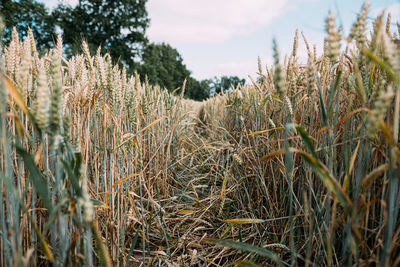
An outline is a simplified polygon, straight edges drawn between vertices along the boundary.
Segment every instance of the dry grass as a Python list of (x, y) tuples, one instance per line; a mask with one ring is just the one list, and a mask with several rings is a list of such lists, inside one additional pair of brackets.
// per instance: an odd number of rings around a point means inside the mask
[(400, 263), (399, 238), (400, 231), (398, 214), (400, 197), (399, 138), (399, 48), (381, 16), (376, 20), (371, 40), (366, 38), (364, 28), (367, 6), (364, 6), (352, 30), (353, 44), (345, 50), (339, 50), (340, 30), (335, 28), (333, 14), (327, 20), (327, 46), (323, 54), (318, 55), (309, 47), (307, 64), (297, 63), (297, 32), (292, 53), (282, 65), (275, 45), (275, 65), (266, 69), (260, 61), (258, 77), (253, 83), (200, 103), (174, 96), (159, 88), (140, 81), (138, 76), (127, 77), (126, 70), (113, 65), (109, 55), (91, 55), (83, 43), (83, 53), (68, 60), (61, 57), (62, 45), (60, 37), (54, 49), (42, 56), (38, 55), (31, 35), (22, 42), (14, 32), (12, 44), (2, 50), (1, 120), (1, 173), (0, 226), (2, 234), (0, 260), (3, 265), (55, 265), (200, 266), (223, 266), (233, 263), (237, 266), (280, 265), (321, 266), (364, 265), (396, 265)]

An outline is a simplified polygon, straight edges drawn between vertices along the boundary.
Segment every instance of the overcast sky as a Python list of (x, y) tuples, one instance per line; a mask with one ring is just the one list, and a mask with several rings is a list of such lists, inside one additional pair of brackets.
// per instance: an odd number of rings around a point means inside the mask
[[(304, 32), (309, 42), (317, 44), (318, 52), (322, 52), (323, 39), (325, 35), (324, 28), (324, 19), (330, 10), (337, 15), (337, 25), (342, 24), (347, 33), (363, 3), (363, 0), (148, 0), (147, 8), (151, 21), (151, 25), (147, 32), (150, 42), (165, 42), (176, 48), (181, 54), (188, 69), (192, 71), (194, 77), (199, 79), (210, 78), (214, 76), (235, 75), (245, 79), (249, 75), (254, 76), (257, 69), (257, 57), (260, 56), (264, 64), (270, 64), (272, 60), (272, 38), (276, 38), (282, 54), (287, 53), (291, 50), (293, 37), (296, 29)], [(369, 14), (370, 20), (385, 9), (391, 12), (394, 22), (400, 19), (400, 2), (396, 0), (370, 0), (371, 5)], [(50, 8), (57, 4), (58, 0), (43, 0)], [(301, 41), (299, 49), (300, 56), (305, 55), (304, 46)], [(68, 3), (75, 4), (78, 0), (62, 0)], [(395, 30), (395, 23), (391, 30)]]

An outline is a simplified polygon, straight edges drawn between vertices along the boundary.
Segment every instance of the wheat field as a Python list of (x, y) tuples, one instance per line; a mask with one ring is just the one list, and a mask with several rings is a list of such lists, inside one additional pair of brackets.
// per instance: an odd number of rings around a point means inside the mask
[[(324, 50), (318, 54), (314, 45), (308, 43), (305, 35), (296, 31), (292, 51), (282, 63), (277, 44), (274, 40), (274, 64), (268, 67), (258, 60), (259, 70), (251, 83), (200, 102), (184, 99), (184, 89), (179, 96), (149, 84), (145, 77), (127, 74), (126, 69), (114, 64), (109, 54), (91, 54), (86, 43), (82, 43), (82, 54), (67, 59), (63, 57), (62, 36), (58, 37), (53, 49), (44, 54), (39, 54), (31, 31), (23, 41), (14, 30), (11, 44), (0, 48), (0, 235), (0, 266), (305, 266), (400, 266), (400, 152), (399, 147), (400, 83), (400, 24), (393, 33), (389, 13), (378, 16), (366, 31), (368, 4), (364, 4), (347, 37), (334, 23), (334, 13), (327, 17)], [(307, 62), (300, 62), (297, 51), (299, 42), (306, 42)]]

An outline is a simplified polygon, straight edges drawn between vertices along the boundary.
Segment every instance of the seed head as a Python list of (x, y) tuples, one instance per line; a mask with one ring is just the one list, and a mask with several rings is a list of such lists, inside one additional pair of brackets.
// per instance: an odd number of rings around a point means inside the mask
[(393, 99), (394, 95), (392, 85), (388, 86), (386, 90), (381, 89), (374, 104), (374, 106), (369, 115), (367, 123), (367, 133), (368, 137), (373, 138), (375, 134), (378, 129), (380, 124), (384, 119), (388, 108)]
[(339, 29), (336, 29), (335, 24), (335, 17), (332, 12), (327, 16), (326, 23), (326, 31), (329, 35), (325, 38), (326, 42), (326, 56), (334, 63), (336, 62), (338, 57), (339, 57), (340, 51), (340, 47), (341, 35)]
[(297, 55), (298, 43), (298, 29), (296, 29), (295, 35), (293, 43), (292, 56), (294, 59)]
[(290, 115), (293, 116), (293, 110), (291, 102), (288, 96), (286, 95), (285, 94), (284, 99), (285, 101)]
[(309, 57), (308, 59), (307, 70), (307, 75), (306, 73), (307, 81), (307, 86), (309, 95), (309, 97), (316, 87), (316, 81), (317, 83), (316, 76), (316, 68), (315, 64), (312, 59), (312, 58)]
[(92, 222), (94, 216), (93, 205), (90, 199), (90, 196), (88, 188), (88, 182), (86, 173), (84, 165), (82, 165), (80, 170), (81, 174), (81, 181), (82, 195), (78, 198), (78, 203), (81, 207), (83, 212), (83, 216), (82, 216), (84, 223), (88, 223)]
[(42, 64), (39, 70), (37, 81), (37, 94), (36, 99), (34, 105), (34, 114), (38, 125), (41, 130), (46, 130), (48, 126), (49, 122), (49, 114), (51, 98), (50, 97), (50, 92), (48, 86), (46, 74), (43, 64)]
[(258, 69), (259, 75), (262, 75), (263, 72), (262, 68), (262, 64), (261, 59), (258, 55), (257, 61), (258, 65)]
[(232, 155), (232, 156), (234, 160), (238, 165), (242, 165), (243, 164), (243, 160), (241, 158), (239, 154), (235, 153)]
[(29, 74), (32, 60), (30, 47), (29, 40), (25, 40), (23, 43), (23, 47), (21, 55), (21, 60), (18, 68), (16, 74), (16, 80), (21, 92), (22, 96), (26, 98), (31, 88), (28, 88), (30, 84), (29, 80), (31, 77)]
[(274, 70), (274, 82), (275, 88), (277, 93), (280, 97), (284, 95), (285, 87), (285, 82), (282, 71), (282, 68), (279, 61), (279, 53), (276, 40), (274, 38), (273, 40), (273, 47), (274, 65), (275, 69)]
[(51, 66), (52, 88), (51, 106), (50, 113), (50, 129), (53, 134), (55, 134), (59, 132), (61, 125), (61, 119), (63, 106), (62, 95), (62, 82), (60, 57), (54, 50), (52, 54)]
[(351, 32), (349, 36), (349, 40), (350, 39), (356, 40), (358, 46), (361, 47), (365, 46), (366, 44), (367, 39), (365, 34), (366, 24), (366, 20), (369, 6), (369, 2), (365, 2), (357, 18), (352, 27)]
[(383, 24), (379, 30), (377, 38), (378, 45), (382, 46), (383, 56), (384, 60), (389, 63), (395, 71), (399, 72), (400, 70), (400, 58), (396, 45), (393, 41), (388, 35), (386, 31), (383, 27)]
[(391, 13), (389, 12), (387, 17), (386, 26), (386, 32), (387, 34), (390, 38), (391, 39), (393, 38), (390, 31), (391, 15)]

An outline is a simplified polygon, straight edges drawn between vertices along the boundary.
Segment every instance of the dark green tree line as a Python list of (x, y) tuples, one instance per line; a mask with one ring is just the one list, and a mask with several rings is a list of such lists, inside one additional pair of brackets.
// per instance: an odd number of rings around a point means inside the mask
[(151, 83), (161, 85), (159, 86), (173, 90), (181, 86), (186, 78), (190, 76), (190, 71), (186, 67), (181, 56), (176, 49), (172, 48), (169, 44), (161, 43), (163, 44), (156, 44), (152, 43), (152, 44), (147, 45), (144, 49), (142, 57), (142, 64), (139, 69), (139, 73), (143, 76), (146, 75)]
[[(209, 89), (208, 84), (202, 81), (200, 82), (190, 76), (191, 73), (183, 62), (183, 58), (176, 49), (165, 43), (157, 44), (152, 43), (146, 46), (143, 52), (142, 59), (142, 63), (139, 69), (139, 72), (143, 78), (146, 75), (150, 83), (157, 84), (171, 91), (181, 87), (186, 79), (185, 97), (197, 100), (205, 100), (209, 95)], [(179, 89), (176, 93), (180, 93)]]
[(150, 22), (145, 5), (148, 0), (80, 0), (75, 7), (61, 4), (52, 12), (58, 26), (62, 29), (64, 41), (67, 45), (69, 54), (73, 54), (80, 50), (81, 40), (86, 40), (92, 50), (101, 47), (103, 53), (108, 52), (114, 60), (118, 59), (121, 63), (129, 69), (134, 69), (136, 66), (137, 58), (141, 56), (141, 51), (148, 41), (145, 34)]
[(54, 18), (44, 4), (38, 2), (33, 0), (22, 0), (18, 1), (8, 0), (0, 0), (0, 13), (3, 18), (5, 24), (5, 28), (2, 37), (2, 41), (6, 44), (11, 40), (12, 28), (16, 27), (21, 39), (27, 35), (28, 27), (31, 27), (35, 38), (37, 42), (36, 45), (39, 50), (43, 50), (52, 46), (55, 35), (55, 22)]
[(240, 85), (244, 85), (246, 81), (244, 80), (246, 79), (242, 79), (237, 76), (222, 76), (221, 78), (215, 77), (211, 79), (204, 80), (204, 82), (208, 85), (210, 92), (210, 94), (214, 95), (220, 93), (226, 92), (235, 88)]
[(157, 44), (149, 43), (146, 34), (146, 30), (149, 26), (150, 21), (146, 8), (146, 0), (80, 0), (76, 6), (65, 5), (61, 2), (52, 12), (42, 3), (35, 0), (0, 0), (0, 14), (4, 17), (5, 25), (5, 34), (2, 39), (6, 45), (11, 39), (12, 29), (15, 25), (21, 38), (26, 37), (28, 26), (32, 28), (39, 51), (44, 51), (52, 47), (56, 38), (56, 32), (62, 32), (65, 52), (67, 57), (81, 52), (82, 39), (87, 42), (93, 54), (100, 46), (103, 53), (109, 53), (114, 60), (127, 68), (128, 72), (138, 71), (143, 78), (146, 76), (151, 84), (157, 84), (171, 91), (181, 87), (186, 78), (185, 97), (197, 100), (204, 100), (213, 92), (217, 93), (226, 91), (233, 86), (245, 83), (239, 77), (226, 77), (216, 78), (199, 81), (192, 77), (191, 73), (183, 62), (183, 58), (176, 49), (165, 43)]

